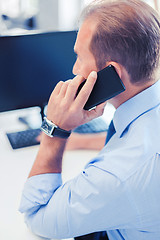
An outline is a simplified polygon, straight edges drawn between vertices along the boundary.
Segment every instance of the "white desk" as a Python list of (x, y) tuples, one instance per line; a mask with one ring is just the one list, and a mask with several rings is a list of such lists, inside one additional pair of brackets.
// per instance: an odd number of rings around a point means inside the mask
[[(23, 215), (18, 212), (19, 205), (22, 189), (37, 153), (39, 147), (37, 146), (14, 150), (10, 146), (7, 136), (4, 134), (7, 132), (21, 130), (25, 129), (25, 126), (17, 120), (17, 116), (19, 116), (31, 113), (36, 114), (37, 109), (31, 109), (27, 110), (19, 110), (11, 112), (5, 113), (0, 113), (0, 193), (0, 239), (5, 240), (34, 240), (43, 239), (32, 234), (27, 228), (24, 222)], [(88, 161), (97, 154), (97, 151), (82, 151), (71, 151), (65, 152), (63, 162), (63, 171), (62, 176), (64, 181), (65, 181), (73, 177), (79, 173), (86, 163)]]

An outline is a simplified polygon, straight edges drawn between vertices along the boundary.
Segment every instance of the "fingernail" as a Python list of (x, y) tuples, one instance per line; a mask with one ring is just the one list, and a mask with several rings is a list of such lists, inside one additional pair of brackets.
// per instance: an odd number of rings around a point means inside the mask
[(92, 76), (90, 77), (97, 78), (97, 72), (96, 71), (92, 71), (90, 75)]

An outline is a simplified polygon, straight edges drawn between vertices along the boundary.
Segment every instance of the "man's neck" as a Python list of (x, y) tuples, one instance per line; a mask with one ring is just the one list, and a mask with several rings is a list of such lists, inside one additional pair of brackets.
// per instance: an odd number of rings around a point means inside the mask
[(140, 85), (133, 84), (129, 82), (124, 83), (125, 82), (123, 82), (125, 86), (126, 88), (126, 90), (120, 94), (116, 96), (110, 100), (109, 99), (109, 103), (111, 103), (116, 109), (122, 104), (136, 95), (153, 85), (156, 81), (150, 81), (144, 84), (138, 84)]

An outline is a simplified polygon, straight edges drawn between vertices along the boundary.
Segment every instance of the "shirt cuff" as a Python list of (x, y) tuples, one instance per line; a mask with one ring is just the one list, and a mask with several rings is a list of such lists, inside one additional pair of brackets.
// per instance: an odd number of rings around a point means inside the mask
[(42, 174), (33, 176), (27, 179), (26, 184), (25, 182), (24, 188), (22, 194), (19, 210), (22, 213), (30, 212), (31, 213), (38, 210), (41, 206), (47, 204), (50, 199), (57, 188), (58, 188), (62, 185), (62, 181), (61, 174), (59, 173), (50, 173), (46, 174)]

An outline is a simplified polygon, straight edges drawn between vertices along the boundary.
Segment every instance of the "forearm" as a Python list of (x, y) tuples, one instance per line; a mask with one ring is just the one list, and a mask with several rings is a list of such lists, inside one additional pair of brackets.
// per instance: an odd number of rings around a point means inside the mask
[[(102, 133), (103, 134), (89, 134), (88, 136), (86, 135), (84, 140), (84, 144), (85, 148), (84, 149), (100, 150), (102, 149), (105, 143), (106, 134)], [(81, 149), (83, 146), (82, 144)]]
[(43, 132), (39, 151), (38, 153), (35, 161), (30, 172), (29, 177), (36, 175), (47, 173), (61, 173), (62, 165), (62, 159), (65, 146), (66, 142), (66, 139), (59, 138), (55, 137), (51, 138), (46, 135)]
[[(84, 210), (92, 205), (92, 199), (86, 203), (84, 202), (90, 198), (87, 196), (93, 196), (93, 190), (94, 188), (92, 183), (95, 178), (88, 181), (87, 176), (89, 175), (84, 172), (71, 183), (71, 185), (67, 183), (61, 187), (62, 181), (61, 176), (62, 160), (64, 149), (67, 141), (68, 140), (56, 137), (50, 138), (43, 133), (39, 151), (36, 158), (23, 191), (19, 211), (25, 214), (27, 226), (30, 226), (31, 230), (37, 234), (42, 236), (46, 236), (52, 238), (60, 238), (77, 236), (94, 230), (87, 228), (83, 232), (79, 231), (82, 230), (87, 226), (88, 220), (88, 213), (84, 222), (83, 210), (87, 213), (95, 209)], [(77, 91), (80, 84), (84, 79), (79, 76), (75, 77), (74, 80), (66, 82), (59, 82), (52, 93), (48, 104), (47, 115), (47, 119), (63, 130), (68, 131), (72, 130), (78, 126), (83, 124), (93, 119), (102, 115), (105, 104), (101, 104), (91, 111), (85, 111), (83, 108), (87, 100), (96, 80), (96, 73), (93, 72), (88, 78), (85, 84), (78, 95), (76, 96)], [(80, 224), (76, 225), (76, 219), (81, 219)], [(88, 189), (89, 189), (92, 194), (88, 194)], [(77, 202), (79, 199), (79, 204), (77, 208)], [(96, 191), (95, 196), (99, 196)], [(83, 224), (83, 228), (78, 228)], [(69, 200), (72, 196), (72, 201)], [(86, 192), (82, 193), (84, 189)], [(88, 174), (92, 176), (94, 174)]]
[[(69, 131), (97, 117), (101, 116), (104, 110), (105, 103), (101, 104), (94, 109), (90, 111), (85, 111), (83, 108), (92, 90), (96, 80), (97, 75), (96, 72), (92, 72), (89, 76), (86, 83), (81, 90), (77, 97), (75, 97), (79, 86), (83, 79), (83, 78), (79, 76), (75, 77), (71, 82), (71, 80), (64, 82), (59, 82), (56, 86), (51, 95), (48, 103), (47, 114), (47, 119), (55, 124), (55, 125), (64, 130)], [(61, 173), (62, 158), (66, 142), (66, 139), (57, 138), (55, 137), (51, 138), (43, 134), (39, 152), (38, 153), (37, 157), (29, 175), (29, 177), (40, 174), (49, 173)]]
[(68, 141), (66, 145), (66, 150), (86, 149), (95, 150), (101, 150), (103, 147), (105, 143), (106, 133), (88, 134), (84, 134), (72, 133), (72, 134)]

